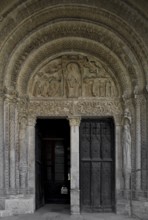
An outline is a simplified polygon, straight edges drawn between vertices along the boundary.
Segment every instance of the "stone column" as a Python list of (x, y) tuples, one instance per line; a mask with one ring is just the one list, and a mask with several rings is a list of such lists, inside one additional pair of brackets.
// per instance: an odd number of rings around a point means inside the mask
[(20, 171), (20, 184), (21, 192), (24, 193), (25, 193), (25, 191), (27, 187), (27, 162), (28, 164), (27, 158), (28, 160), (27, 155), (27, 116), (23, 116), (25, 115), (21, 116), (20, 115), (19, 122), (20, 120), (19, 132), (20, 148), (20, 165), (19, 163), (20, 167), (19, 169)]
[[(146, 100), (146, 121), (147, 125), (146, 129), (147, 135), (147, 140), (146, 138), (147, 146), (148, 146), (148, 122), (147, 124), (148, 120), (148, 87), (147, 85), (147, 89)], [(147, 149), (147, 156), (146, 154), (147, 159), (147, 163), (146, 167), (147, 171), (147, 180), (146, 183), (147, 183), (146, 187), (148, 191), (148, 148)]]
[(4, 145), (3, 147), (4, 143), (3, 136), (4, 135), (3, 132), (4, 126), (3, 128), (4, 124), (4, 111), (3, 106), (4, 104), (2, 94), (1, 92), (0, 97), (0, 195), (3, 191), (4, 185)]
[(10, 140), (9, 138), (10, 144), (10, 154), (9, 152), (10, 158), (10, 185), (11, 193), (13, 194), (15, 193), (16, 183), (16, 163), (15, 165), (16, 159), (15, 161), (16, 157), (16, 150), (15, 146), (16, 148), (15, 141), (15, 111), (16, 105), (15, 100), (12, 100), (12, 102), (10, 102), (10, 122), (9, 120), (10, 124)]
[(10, 166), (9, 162), (10, 164), (9, 157), (9, 149), (10, 151), (9, 147), (11, 146), (9, 146), (10, 142), (9, 144), (10, 129), (9, 124), (10, 126), (10, 119), (9, 121), (10, 115), (10, 109), (9, 100), (6, 99), (8, 98), (5, 98), (4, 103), (4, 181), (6, 194), (9, 194), (10, 180)]
[(15, 94), (7, 93), (6, 95), (5, 93), (4, 108), (4, 125), (3, 123), (4, 129), (4, 156), (5, 160), (4, 164), (5, 168), (5, 174), (4, 172), (5, 178), (5, 189), (7, 194), (15, 194), (16, 192), (16, 163), (15, 165), (16, 159), (16, 153), (15, 134), (15, 118), (16, 100), (16, 96)]
[(135, 116), (136, 124), (136, 172), (137, 170), (136, 175), (136, 188), (137, 190), (141, 190), (141, 117), (140, 104), (141, 106), (140, 96), (137, 95), (135, 99), (136, 111), (136, 118)]
[[(28, 136), (27, 134), (28, 142), (28, 189), (30, 193), (30, 194), (34, 194), (35, 196), (35, 128), (36, 118), (34, 117), (29, 117), (28, 122), (27, 128)], [(35, 205), (35, 201), (34, 200), (34, 205)], [(35, 210), (35, 206), (34, 207)]]
[(16, 162), (15, 160), (16, 177), (16, 192), (19, 193), (20, 183), (20, 175), (19, 170), (20, 172), (19, 167), (19, 162), (20, 156), (19, 158), (20, 150), (19, 135), (19, 119), (18, 110), (18, 106), (16, 106), (15, 111), (15, 135), (14, 134), (15, 138), (15, 158)]
[(146, 169), (147, 169), (147, 148), (148, 144), (147, 141), (147, 126), (148, 120), (147, 122), (146, 100), (146, 96), (143, 95), (143, 97), (141, 97), (141, 170), (142, 168), (141, 175), (141, 189), (144, 191), (142, 192), (146, 191), (147, 187), (147, 173)]
[(116, 186), (117, 196), (119, 196), (120, 198), (121, 191), (123, 188), (123, 174), (122, 176), (123, 172), (122, 167), (123, 162), (122, 157), (123, 159), (122, 144), (121, 138), (122, 128), (121, 115), (117, 115), (115, 118), (115, 144), (116, 148), (115, 152), (116, 152), (115, 158), (116, 164)]
[(71, 214), (79, 214), (80, 212), (80, 194), (79, 177), (79, 140), (79, 133), (80, 117), (72, 117), (74, 118), (69, 118), (70, 127), (71, 135), (70, 139), (71, 145), (71, 182), (71, 188), (70, 196), (71, 202), (70, 200), (71, 208)]

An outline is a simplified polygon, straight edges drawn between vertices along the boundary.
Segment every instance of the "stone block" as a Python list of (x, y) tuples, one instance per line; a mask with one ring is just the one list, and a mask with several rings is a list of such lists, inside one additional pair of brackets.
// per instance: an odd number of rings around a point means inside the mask
[(11, 199), (6, 199), (5, 202), (5, 209), (9, 211), (13, 214), (20, 214), (33, 213), (35, 209), (34, 206), (35, 208), (34, 203), (34, 198), (9, 198)]
[(0, 210), (4, 210), (5, 208), (5, 200), (4, 199), (0, 199)]
[(147, 219), (148, 215), (148, 202), (143, 201), (145, 202), (139, 201), (132, 201), (132, 213), (133, 215), (138, 217), (144, 220)]
[(0, 217), (3, 217), (12, 216), (12, 212), (7, 210), (0, 210)]
[(118, 214), (125, 215), (129, 215), (127, 216), (131, 215), (131, 210), (129, 201), (125, 200), (119, 200), (116, 207), (116, 213)]
[(71, 214), (79, 214), (80, 212), (80, 191), (75, 189), (74, 189), (72, 190), (71, 191)]

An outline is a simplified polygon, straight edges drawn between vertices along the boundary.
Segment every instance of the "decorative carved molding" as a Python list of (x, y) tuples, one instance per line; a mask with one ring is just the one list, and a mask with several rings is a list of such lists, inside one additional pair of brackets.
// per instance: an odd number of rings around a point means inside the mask
[[(104, 32), (104, 33), (106, 37), (102, 37), (101, 44), (106, 45), (112, 51), (120, 58), (125, 66), (131, 66), (132, 64), (128, 56), (124, 55), (123, 48), (126, 47), (123, 42), (120, 41), (122, 40), (116, 39), (116, 43), (115, 40), (115, 36), (111, 34), (107, 31)], [(13, 80), (16, 81), (20, 70), (22, 65), (27, 57), (31, 51), (29, 44), (28, 47), (29, 49), (26, 48), (26, 50), (22, 52), (22, 56), (19, 56), (19, 60), (15, 62), (15, 66), (13, 66)], [(90, 36), (87, 34), (89, 40), (91, 35), (91, 39), (93, 36), (93, 39), (98, 41), (99, 36), (98, 33), (98, 32), (102, 32), (103, 30), (95, 30), (95, 33), (92, 32), (94, 32), (93, 29), (91, 30), (90, 31), (91, 27), (87, 27), (87, 25), (83, 24), (83, 26), (80, 25), (80, 26), (79, 30), (76, 25), (76, 29), (78, 29), (80, 33), (77, 33), (77, 36), (81, 37), (82, 33), (80, 32), (84, 32), (88, 29)], [(71, 27), (73, 24), (70, 27), (69, 25), (65, 31), (64, 26), (62, 31), (54, 34), (60, 34), (66, 31), (69, 32), (66, 34), (70, 34), (73, 28)], [(35, 40), (34, 40), (31, 45), (34, 44), (35, 44), (35, 48), (37, 49), (44, 43), (40, 42), (39, 44), (38, 39), (36, 43)], [(110, 59), (109, 55), (105, 55), (107, 56), (106, 58), (112, 63), (111, 66), (116, 66), (117, 64), (117, 60), (116, 62)], [(134, 78), (135, 76), (135, 72), (136, 66), (135, 69), (133, 69), (131, 77)], [(121, 84), (122, 83), (126, 81), (126, 77), (124, 75), (124, 80), (121, 80)], [(29, 72), (26, 76), (26, 78), (29, 73), (29, 76), (32, 74), (30, 73)], [(26, 79), (23, 79), (23, 84), (24, 84)], [(48, 41), (49, 43), (49, 39), (44, 38)], [(33, 68), (31, 66), (31, 64), (29, 68)], [(57, 47), (55, 44), (54, 48)], [(108, 42), (110, 42), (109, 46), (108, 43)], [(30, 71), (33, 72), (33, 69)], [(44, 45), (46, 42), (46, 41), (45, 40)], [(53, 32), (53, 31), (54, 30), (50, 31)], [(49, 34), (46, 35), (49, 36)], [(127, 56), (126, 57), (126, 58), (123, 57)], [(135, 57), (131, 58), (134, 59), (134, 58)], [(91, 34), (93, 33), (94, 35)], [(48, 54), (49, 56), (49, 51)], [(128, 51), (128, 48), (127, 49)], [(100, 52), (101, 54), (101, 51)]]
[(17, 93), (14, 87), (12, 86), (11, 86), (8, 88), (5, 87), (3, 90), (4, 92), (4, 97), (5, 101), (9, 102), (10, 103), (16, 103), (17, 101), (18, 94)]
[(105, 101), (101, 100), (103, 101), (86, 101), (78, 102), (76, 106), (75, 105), (76, 110), (75, 110), (78, 115), (101, 115), (99, 116), (108, 115), (121, 114), (122, 112), (122, 110), (121, 103), (115, 101), (111, 101), (103, 100)]
[(29, 100), (27, 96), (23, 96), (25, 97), (20, 97), (18, 100), (18, 105), (17, 106), (18, 108), (19, 118), (26, 118), (27, 116), (28, 110), (28, 106)]
[(81, 99), (77, 100), (70, 100), (66, 99), (68, 100), (61, 100), (35, 101), (31, 101), (29, 104), (29, 108), (28, 115), (41, 116), (69, 116), (73, 115), (92, 116), (104, 116), (109, 115), (122, 114), (122, 107), (120, 102), (119, 101), (111, 100), (101, 100), (103, 99), (97, 100), (90, 100), (86, 99), (86, 100)]
[(38, 73), (33, 76), (30, 85), (30, 95), (36, 97), (61, 97), (65, 96), (69, 98), (77, 98), (82, 96), (85, 97), (117, 97), (119, 94), (116, 86), (114, 81), (117, 81), (111, 77), (109, 72), (107, 72), (102, 63), (97, 61), (95, 58), (78, 55), (69, 55), (65, 56), (61, 56), (51, 61), (41, 68)]
[[(77, 33), (77, 36), (80, 37), (86, 34), (87, 34), (88, 38), (88, 39), (92, 39), (104, 45), (116, 54), (121, 59), (123, 63), (127, 68), (131, 76), (131, 78), (136, 78), (137, 80), (138, 72), (136, 73), (136, 68), (138, 70), (137, 60), (132, 52), (133, 47), (130, 48), (130, 44), (127, 46), (123, 40), (125, 36), (125, 40), (126, 38), (127, 37), (124, 32), (120, 35), (124, 35), (123, 39), (120, 39), (119, 36), (116, 35), (112, 33), (108, 30), (103, 30), (103, 28), (100, 32), (100, 26), (93, 28), (95, 27), (88, 26), (88, 23), (82, 25), (82, 23), (78, 29), (77, 25), (72, 24), (68, 27), (65, 22), (62, 29), (62, 24), (59, 25), (61, 26), (53, 26), (47, 25), (50, 29), (51, 30), (47, 33), (43, 33), (42, 37), (38, 37), (34, 38), (31, 40), (29, 39), (30, 44), (25, 44), (27, 45), (25, 49), (19, 53), (19, 59), (15, 59), (17, 60), (12, 64), (12, 70), (10, 72), (14, 74), (11, 78), (11, 80), (16, 82), (21, 69), (22, 69), (22, 66), (27, 58), (31, 51), (37, 49), (44, 44), (52, 40), (52, 34), (54, 39), (59, 38), (63, 36), (63, 33), (66, 33), (66, 36), (72, 35)], [(132, 45), (133, 39), (134, 36), (135, 40), (134, 48), (140, 45), (139, 39), (138, 39), (133, 32), (132, 38), (132, 42), (130, 41)], [(140, 53), (142, 46), (138, 49), (136, 48), (136, 53), (140, 55), (141, 58), (143, 55), (144, 48), (141, 53)], [(105, 13), (101, 11), (101, 15), (100, 16), (105, 16), (104, 21), (106, 23), (107, 15), (102, 14)], [(117, 21), (120, 23), (117, 27), (123, 26), (122, 21)], [(130, 29), (129, 31), (127, 26), (125, 33), (127, 30), (131, 35), (131, 31)], [(146, 59), (144, 58), (139, 60), (142, 62)], [(100, 17), (101, 21), (104, 18)], [(135, 64), (133, 66), (133, 59)], [(115, 19), (109, 19), (113, 21)], [(123, 30), (123, 28), (121, 28), (121, 30), (119, 32)], [(10, 68), (8, 68), (8, 73), (9, 71)], [(146, 66), (146, 64), (142, 66)], [(131, 67), (132, 65), (132, 69), (131, 71)], [(33, 72), (33, 70), (30, 71)], [(124, 25), (125, 27), (125, 22)], [(49, 34), (50, 31), (50, 36)], [(122, 84), (122, 79), (121, 82)]]

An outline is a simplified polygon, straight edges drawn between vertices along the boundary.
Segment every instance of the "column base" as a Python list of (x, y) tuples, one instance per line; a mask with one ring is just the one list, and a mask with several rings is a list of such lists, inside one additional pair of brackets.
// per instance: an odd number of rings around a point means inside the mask
[(34, 195), (30, 196), (26, 196), (26, 197), (22, 195), (22, 196), (20, 195), (18, 196), (11, 196), (10, 198), (6, 198), (5, 201), (5, 210), (2, 210), (4, 211), (0, 213), (1, 216), (5, 216), (14, 215), (23, 214), (34, 213), (35, 209)]
[(76, 189), (71, 189), (71, 214), (74, 215), (75, 214), (79, 215), (80, 213), (80, 190)]

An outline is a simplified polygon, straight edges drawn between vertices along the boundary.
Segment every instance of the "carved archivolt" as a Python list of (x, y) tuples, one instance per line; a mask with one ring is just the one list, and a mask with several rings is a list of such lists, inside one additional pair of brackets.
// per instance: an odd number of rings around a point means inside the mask
[(62, 56), (49, 62), (49, 63), (44, 66), (32, 77), (30, 85), (30, 97), (65, 97), (69, 98), (88, 97), (116, 97), (120, 94), (116, 85), (116, 79), (112, 77), (109, 68), (107, 71), (102, 63), (93, 58), (80, 55), (68, 55), (66, 56)]
[[(31, 60), (33, 56), (33, 51), (37, 51), (41, 46), (45, 44), (60, 38), (71, 36), (75, 36), (83, 38), (87, 36), (87, 39), (91, 39), (104, 45), (117, 55), (121, 59), (128, 71), (131, 77), (133, 83), (133, 76), (135, 76), (135, 79), (142, 80), (142, 70), (143, 68), (147, 74), (147, 63), (145, 62), (147, 53), (145, 51), (145, 47), (141, 41), (139, 37), (124, 21), (117, 16), (114, 15), (107, 10), (100, 10), (100, 8), (95, 10), (87, 7), (85, 8), (72, 5), (67, 10), (62, 8), (58, 9), (46, 9), (43, 14), (43, 10), (40, 11), (40, 17), (43, 19), (38, 19), (35, 14), (32, 14), (32, 19), (24, 19), (25, 13), (25, 8), (21, 14), (21, 11), (15, 20), (8, 19), (8, 23), (4, 23), (3, 27), (5, 27), (1, 29), (1, 43), (4, 36), (6, 37), (7, 41), (6, 46), (4, 43), (4, 48), (1, 53), (2, 66), (0, 73), (5, 79), (5, 83), (8, 85), (12, 84), (17, 81), (18, 76), (21, 76), (21, 72), (25, 70), (24, 65), (28, 58)], [(70, 22), (55, 22), (53, 25), (53, 20), (57, 21), (59, 17), (71, 17), (71, 18), (79, 16), (80, 13), (83, 20), (87, 20), (90, 22), (83, 22), (78, 21), (78, 23), (85, 23), (82, 25), (78, 25), (74, 19), (74, 25)], [(28, 10), (26, 12), (26, 17), (31, 15), (27, 14), (32, 11)], [(25, 20), (19, 25), (19, 19)], [(140, 62), (142, 69), (138, 69)], [(29, 70), (33, 71), (29, 63)], [(121, 10), (125, 17), (126, 12)], [(39, 52), (41, 57), (45, 54)], [(33, 9), (37, 7), (37, 5), (33, 5)], [(18, 26), (16, 27), (15, 28), (16, 22), (18, 22)], [(104, 26), (106, 30), (103, 30), (102, 26)], [(98, 24), (95, 28), (94, 23)], [(45, 12), (49, 15), (48, 16), (44, 14)], [(140, 84), (145, 83), (143, 80)], [(53, 11), (49, 14), (49, 10)], [(141, 85), (141, 89), (143, 89), (143, 85)], [(37, 29), (40, 25), (40, 30)], [(11, 27), (13, 32), (10, 32)], [(31, 61), (32, 64), (36, 61)], [(136, 21), (136, 27), (138, 26)], [(50, 28), (47, 32), (47, 30), (50, 26)], [(120, 45), (122, 41), (123, 45)], [(14, 41), (11, 40), (13, 37)], [(15, 29), (13, 31), (13, 26)], [(33, 31), (31, 31), (31, 26)], [(116, 30), (117, 26), (119, 28)], [(30, 77), (30, 72), (28, 74)], [(89, 27), (88, 23), (90, 23)], [(110, 7), (111, 10), (111, 4)]]

